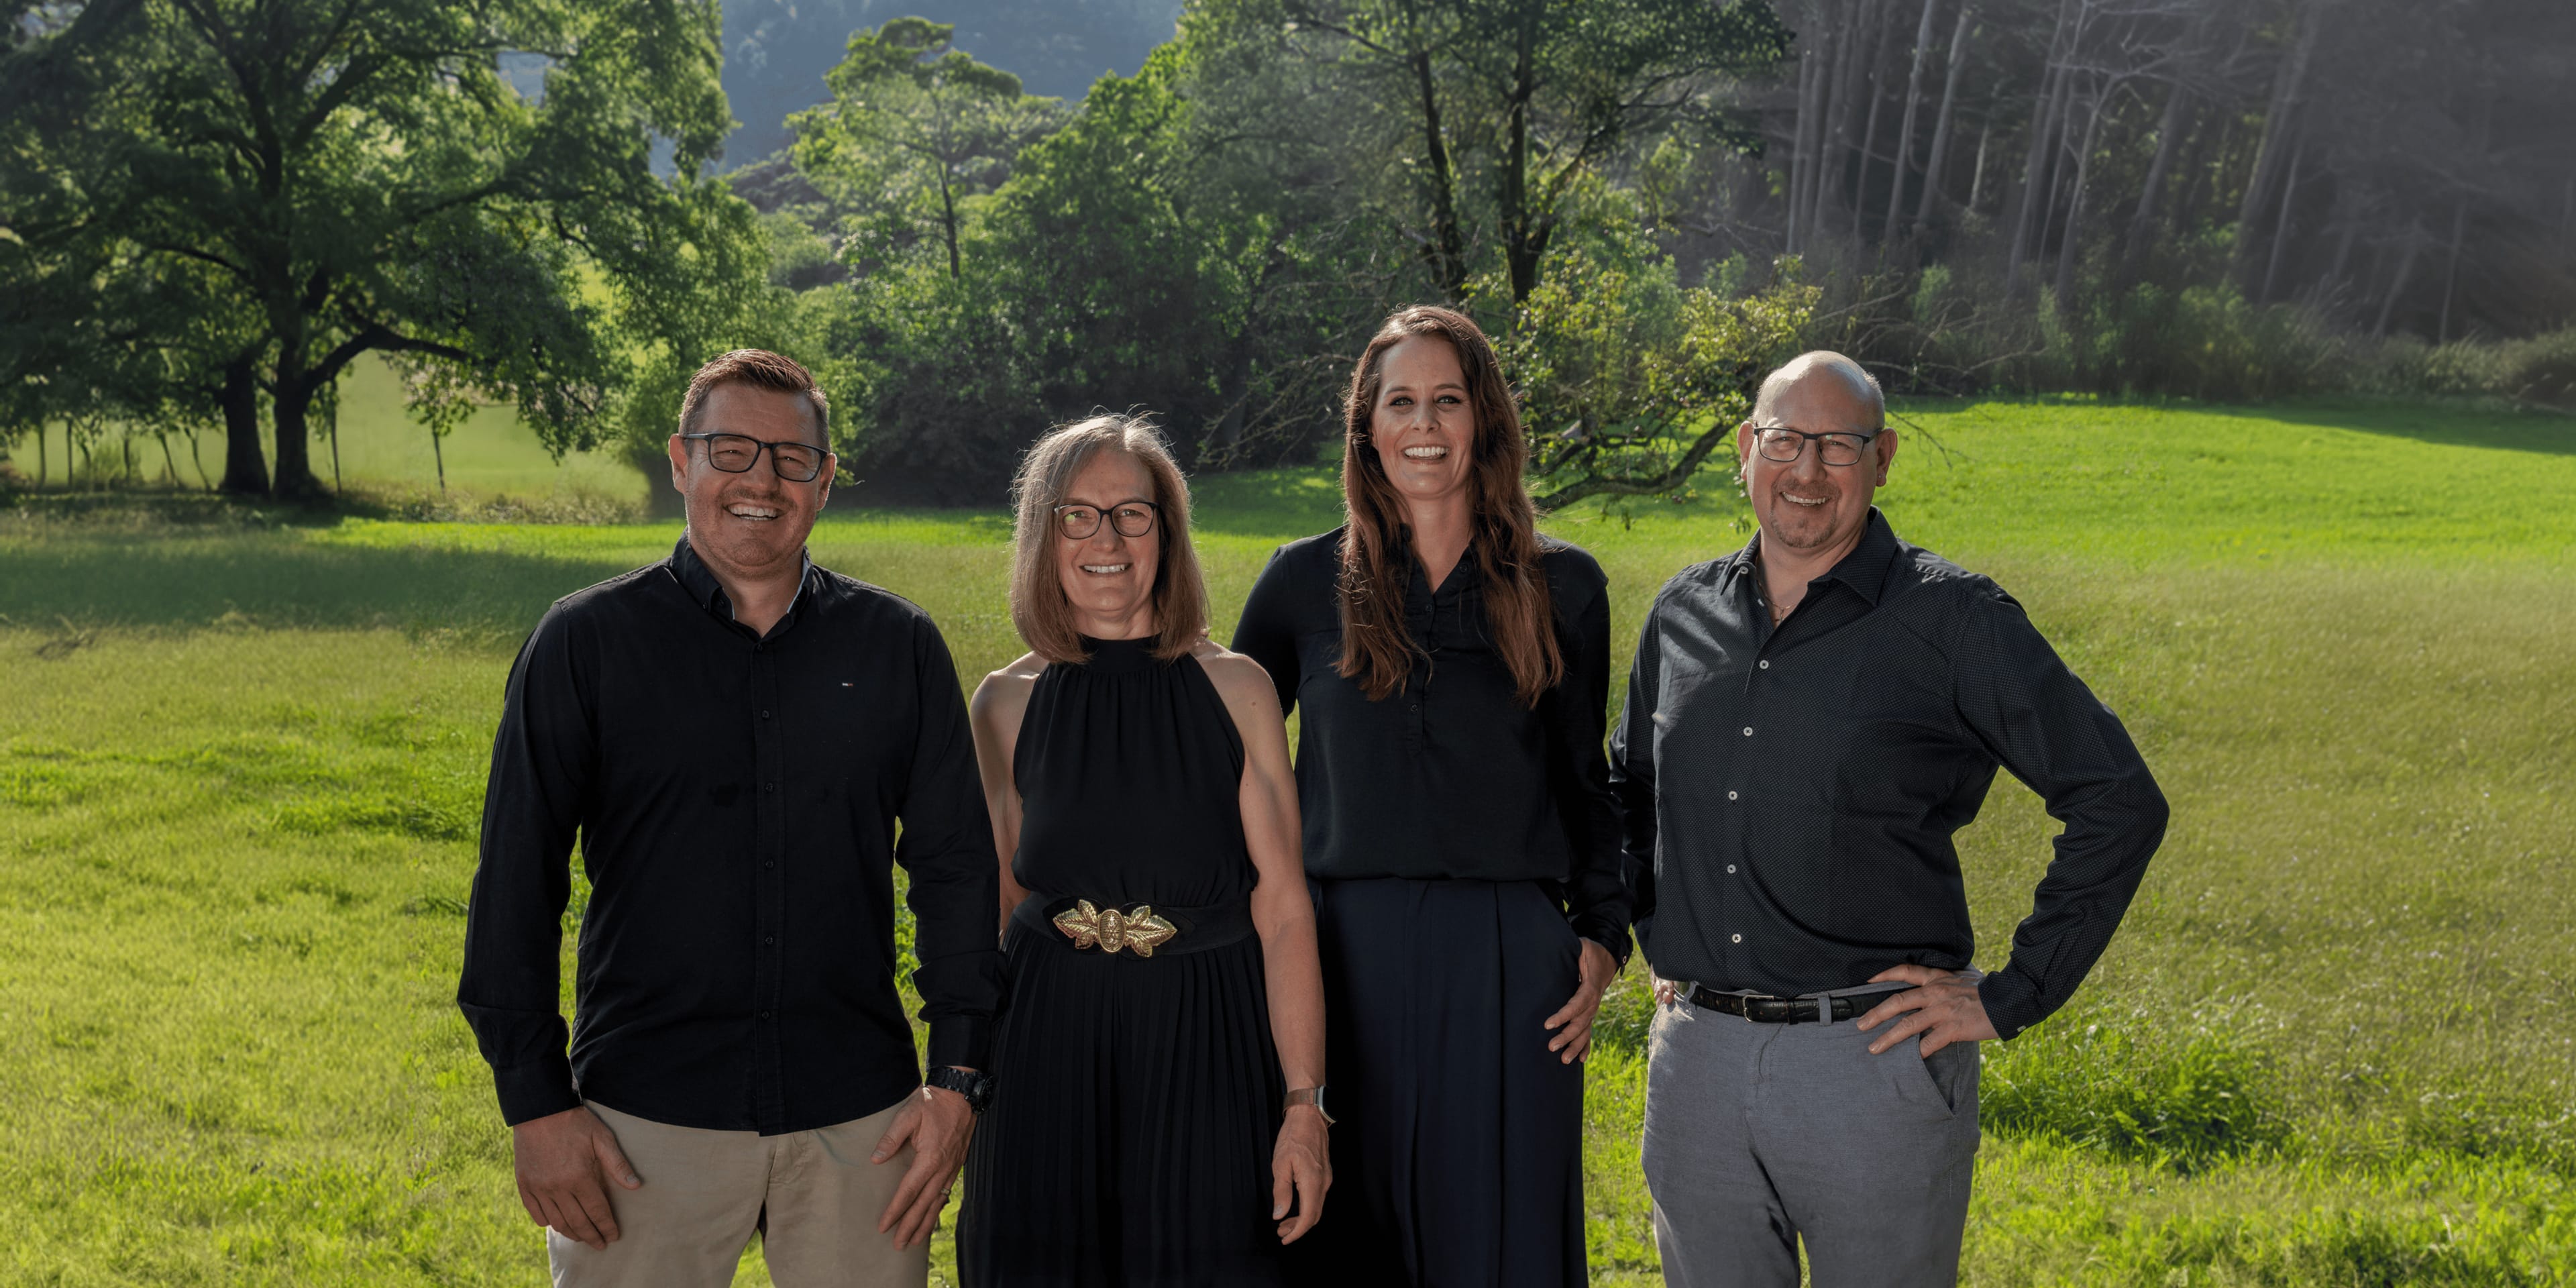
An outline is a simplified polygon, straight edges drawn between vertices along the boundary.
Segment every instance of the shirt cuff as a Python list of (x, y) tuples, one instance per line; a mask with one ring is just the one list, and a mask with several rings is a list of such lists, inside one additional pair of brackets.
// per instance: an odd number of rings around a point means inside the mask
[(993, 1023), (989, 1018), (978, 1016), (952, 1016), (934, 1020), (929, 1023), (928, 1064), (932, 1067), (946, 1066), (970, 1069), (990, 1073)]
[(1633, 950), (1633, 943), (1626, 927), (1612, 918), (1587, 916), (1573, 920), (1572, 927), (1580, 938), (1599, 944), (1612, 955), (1617, 971), (1624, 971)]
[(506, 1125), (514, 1126), (580, 1106), (582, 1102), (575, 1088), (568, 1057), (560, 1053), (527, 1063), (493, 1070), (494, 1082)]
[(2037, 985), (2008, 964), (2004, 970), (1986, 975), (1978, 985), (1979, 996), (1990, 1023), (2000, 1039), (2009, 1040), (2044, 1018), (2049, 1012), (2038, 995)]

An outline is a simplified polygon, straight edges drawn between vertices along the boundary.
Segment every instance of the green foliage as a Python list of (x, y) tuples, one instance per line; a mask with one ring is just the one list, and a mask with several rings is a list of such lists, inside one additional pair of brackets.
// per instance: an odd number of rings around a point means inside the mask
[(1523, 412), (1533, 446), (1531, 476), (1543, 506), (1559, 507), (1590, 496), (1674, 496), (1684, 493), (1748, 414), (1764, 374), (1795, 352), (1821, 292), (1801, 282), (1794, 259), (1774, 265), (1772, 284), (1755, 294), (1730, 298), (1711, 288), (1678, 286), (1674, 265), (1632, 225), (1613, 225), (1610, 235), (1569, 245), (1553, 256), (1537, 285), (1509, 312), (1498, 355), (1525, 398)]
[(2063, 1019), (1996, 1048), (1986, 1060), (1980, 1091), (1980, 1118), (1987, 1128), (2002, 1134), (2054, 1136), (2074, 1144), (2185, 1171), (2284, 1143), (2287, 1133), (2276, 1108), (2263, 1103), (2265, 1074), (2259, 1059), (2221, 1027), (2201, 1026), (2178, 1041), (2150, 1042), (2142, 1014), (2107, 1028), (2098, 1022), (2073, 1030)]
[(791, 117), (797, 166), (835, 203), (849, 212), (842, 219), (846, 259), (859, 264), (892, 262), (925, 240), (942, 250), (950, 277), (963, 276), (961, 244), (977, 198), (1001, 185), (1021, 150), (1056, 127), (1064, 115), (1059, 101), (1024, 94), (1018, 79), (951, 47), (953, 25), (905, 17), (851, 34), (846, 58), (825, 77), (834, 99)]
[[(310, 492), (309, 416), (359, 354), (388, 354), (409, 377), (412, 405), (437, 433), (479, 402), (508, 401), (555, 451), (597, 443), (620, 399), (657, 392), (654, 381), (629, 382), (633, 358), (651, 367), (656, 346), (687, 345), (743, 315), (734, 280), (761, 281), (747, 208), (694, 176), (728, 124), (715, 74), (717, 7), (695, 0), (641, 5), (533, 0), (470, 8), (428, 0), (269, 0), (246, 6), (117, 5), (44, 37), (25, 65), (47, 69), (55, 93), (13, 120), (0, 158), (17, 248), (0, 265), (34, 306), (12, 320), (25, 329), (86, 327), (109, 344), (97, 355), (47, 346), (24, 375), (43, 378), (43, 412), (144, 415), (187, 398), (202, 417), (218, 385), (241, 390), (255, 374), (277, 424), (277, 488)], [(264, 489), (246, 395), (228, 408), (231, 486)], [(505, 59), (542, 61), (543, 95), (523, 98), (504, 74)], [(649, 172), (656, 137), (674, 145), (680, 174), (666, 183)], [(203, 315), (203, 325), (174, 325), (173, 310)], [(103, 284), (88, 300), (71, 283)]]

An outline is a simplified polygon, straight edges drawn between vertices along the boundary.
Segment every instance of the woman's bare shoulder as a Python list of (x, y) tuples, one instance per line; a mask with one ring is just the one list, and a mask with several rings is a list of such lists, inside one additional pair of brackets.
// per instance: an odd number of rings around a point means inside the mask
[(1253, 701), (1255, 710), (1276, 708), (1278, 704), (1275, 687), (1267, 671), (1257, 662), (1248, 656), (1230, 651), (1203, 637), (1193, 648), (1191, 654), (1230, 706)]
[(1015, 716), (1024, 709), (1035, 681), (1045, 669), (1046, 660), (1032, 651), (988, 674), (976, 689), (969, 707), (977, 718)]

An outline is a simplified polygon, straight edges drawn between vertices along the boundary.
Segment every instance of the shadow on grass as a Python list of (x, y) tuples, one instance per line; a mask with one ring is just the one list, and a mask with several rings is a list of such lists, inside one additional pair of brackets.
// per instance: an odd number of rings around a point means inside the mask
[(2192, 410), (2213, 415), (2250, 418), (2411, 439), (2431, 444), (2576, 456), (2576, 417), (2539, 410), (2519, 411), (2446, 403), (2353, 398), (2308, 400), (2281, 404), (2242, 406), (2194, 406)]
[(528, 630), (555, 599), (631, 569), (639, 562), (620, 558), (547, 557), (504, 552), (324, 546), (291, 538), (228, 535), (216, 539), (86, 540), (56, 542), (7, 554), (0, 582), (0, 615), (21, 626), (49, 626), (61, 618), (75, 624), (188, 629), (232, 626), (432, 629), (515, 638)]

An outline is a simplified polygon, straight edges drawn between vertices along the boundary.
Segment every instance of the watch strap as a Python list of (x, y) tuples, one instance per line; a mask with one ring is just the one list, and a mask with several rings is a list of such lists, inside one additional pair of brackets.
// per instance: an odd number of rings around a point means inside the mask
[(1303, 1105), (1312, 1106), (1327, 1125), (1333, 1125), (1336, 1121), (1326, 1107), (1325, 1086), (1289, 1090), (1285, 1095), (1283, 1110)]

